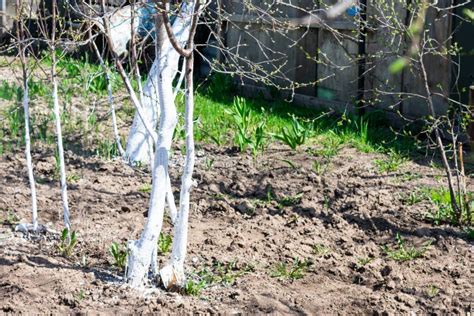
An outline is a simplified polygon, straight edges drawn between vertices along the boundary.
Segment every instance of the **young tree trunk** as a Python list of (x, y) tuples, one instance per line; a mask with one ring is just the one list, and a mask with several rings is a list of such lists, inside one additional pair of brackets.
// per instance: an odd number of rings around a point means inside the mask
[[(435, 126), (434, 132), (435, 132), (436, 145), (441, 156), (443, 165), (445, 170), (448, 182), (448, 187), (450, 195), (451, 200), (451, 204), (456, 215), (458, 220), (461, 221), (461, 210), (456, 201), (456, 195), (453, 181), (451, 168), (449, 164), (445, 149), (438, 126)], [(432, 94), (430, 88), (428, 84), (428, 78), (422, 54), (419, 54), (419, 59), (421, 70), (422, 77), (423, 81), (429, 109), (430, 113), (433, 118), (437, 117), (433, 102)], [(454, 142), (454, 151), (456, 145)]]
[(29, 180), (31, 194), (32, 212), (32, 228), (35, 233), (38, 229), (37, 202), (36, 189), (33, 168), (31, 153), (30, 126), (29, 128), (29, 99), (28, 82), (26, 70), (26, 66), (22, 59), (23, 77), (23, 107), (24, 111), (25, 131), (25, 151), (27, 163), (28, 176)]
[[(156, 84), (160, 107), (160, 121), (152, 174), (152, 188), (148, 219), (141, 237), (138, 241), (128, 241), (129, 250), (127, 274), (127, 282), (133, 287), (141, 286), (150, 267), (162, 225), (166, 193), (169, 189), (168, 157), (174, 131), (177, 121), (177, 115), (174, 100), (172, 82), (177, 70), (179, 58), (178, 52), (174, 50), (166, 34), (162, 23), (157, 23), (156, 31), (157, 53), (155, 64), (159, 70), (157, 77), (148, 79)], [(177, 17), (173, 26), (173, 32), (180, 42), (185, 42), (188, 37), (193, 6), (183, 2), (181, 12)]]
[(25, 47), (23, 42), (25, 39), (24, 25), (21, 17), (22, 15), (22, 9), (21, 2), (17, 0), (17, 33), (18, 47), (22, 69), (23, 102), (25, 133), (25, 152), (27, 164), (27, 169), (30, 187), (31, 197), (32, 225), (25, 225), (24, 230), (29, 231), (38, 232), (37, 202), (36, 189), (36, 185), (34, 175), (31, 153), (30, 126), (29, 123), (29, 99), (28, 80), (27, 63), (25, 53)]
[(125, 152), (122, 146), (120, 137), (117, 125), (116, 114), (113, 95), (111, 80), (110, 73), (105, 63), (95, 42), (91, 40), (92, 45), (95, 53), (103, 70), (106, 79), (108, 98), (110, 109), (112, 121), (113, 132), (118, 151), (123, 158), (125, 156)]
[(195, 159), (193, 129), (194, 92), (193, 87), (193, 66), (194, 60), (192, 52), (190, 57), (185, 58), (185, 84), (186, 88), (185, 97), (185, 122), (186, 144), (186, 157), (184, 171), (182, 177), (180, 196), (180, 207), (174, 231), (174, 236), (171, 260), (160, 272), (161, 279), (166, 289), (176, 286), (183, 286), (185, 281), (184, 266), (184, 262), (187, 248), (188, 232), (188, 222), (190, 203), (190, 192), (193, 184), (192, 177)]
[(53, 101), (53, 109), (55, 118), (58, 152), (59, 160), (60, 176), (61, 194), (63, 206), (63, 216), (65, 228), (69, 231), (71, 230), (69, 206), (68, 202), (67, 187), (65, 164), (64, 155), (61, 122), (58, 93), (58, 87), (56, 65), (57, 67), (56, 46), (56, 18), (57, 4), (56, 0), (52, 0), (52, 31), (50, 48), (52, 56), (51, 77), (53, 89), (52, 93)]

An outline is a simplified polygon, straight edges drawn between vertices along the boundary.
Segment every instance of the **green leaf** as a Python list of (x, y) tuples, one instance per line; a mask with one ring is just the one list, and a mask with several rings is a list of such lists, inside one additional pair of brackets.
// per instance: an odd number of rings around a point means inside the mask
[(64, 228), (61, 235), (61, 240), (64, 241), (65, 241), (68, 235), (68, 229), (66, 228)]
[(408, 64), (408, 60), (404, 57), (401, 57), (399, 58), (390, 64), (389, 68), (389, 72), (392, 74), (396, 74), (402, 71)]
[(463, 11), (464, 15), (473, 22), (474, 22), (474, 11), (466, 8)]

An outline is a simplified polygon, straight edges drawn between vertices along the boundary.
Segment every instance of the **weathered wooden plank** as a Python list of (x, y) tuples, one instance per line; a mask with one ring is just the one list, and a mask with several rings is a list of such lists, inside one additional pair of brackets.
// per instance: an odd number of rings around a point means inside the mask
[[(352, 102), (356, 99), (358, 86), (358, 68), (356, 60), (358, 52), (357, 33), (348, 31), (340, 30), (337, 32), (320, 29), (318, 39), (319, 54), (318, 55), (318, 66), (317, 77), (320, 82), (317, 89), (317, 96), (322, 99), (333, 101)], [(338, 0), (325, 0), (320, 2), (320, 8), (326, 8), (336, 3)], [(345, 14), (335, 19), (338, 21), (352, 21), (352, 18)]]
[[(433, 95), (433, 99), (435, 110), (437, 114), (446, 114), (448, 106), (447, 98), (449, 97), (451, 76), (451, 61), (449, 57), (447, 58), (431, 54), (425, 56), (423, 60), (426, 68), (428, 79), (428, 85), (431, 93), (439, 93), (444, 96)], [(448, 39), (451, 29), (451, 16), (440, 11), (431, 8), (428, 9), (426, 19), (430, 37), (434, 38), (436, 43), (443, 43), (435, 49), (443, 53), (449, 43)], [(419, 65), (416, 64), (404, 70), (403, 77), (403, 91), (426, 96), (426, 92)], [(408, 117), (417, 118), (430, 114), (426, 101), (421, 98), (413, 97), (403, 101), (402, 113)], [(447, 7), (452, 4), (452, 0), (438, 0), (438, 7)]]
[(389, 26), (396, 22), (404, 26), (407, 12), (406, 7), (406, 0), (372, 0), (367, 8), (367, 23), (376, 31), (367, 33), (366, 48), (366, 68), (368, 71), (365, 77), (365, 104), (380, 109), (390, 109), (396, 112), (399, 108), (401, 97), (396, 93), (402, 91), (402, 73), (392, 74), (389, 71), (390, 64), (403, 54), (403, 34), (397, 33), (392, 29)]

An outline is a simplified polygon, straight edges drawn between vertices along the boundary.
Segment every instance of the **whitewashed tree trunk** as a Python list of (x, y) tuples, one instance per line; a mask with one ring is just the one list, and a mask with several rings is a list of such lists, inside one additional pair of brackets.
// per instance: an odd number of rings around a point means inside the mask
[[(129, 241), (129, 250), (127, 276), (127, 281), (133, 288), (142, 286), (146, 275), (149, 270), (162, 226), (165, 200), (169, 188), (168, 157), (174, 131), (177, 121), (177, 116), (173, 92), (172, 82), (178, 68), (179, 54), (172, 46), (162, 25), (157, 25), (157, 56), (154, 64), (158, 65), (159, 72), (157, 77), (149, 79), (157, 83), (160, 108), (160, 121), (152, 174), (152, 188), (148, 219), (141, 237), (138, 241)], [(180, 43), (184, 43), (189, 35), (190, 23), (193, 6), (183, 2), (180, 13), (173, 24), (173, 32)]]
[[(115, 47), (114, 37), (111, 31), (111, 23), (104, 14), (99, 27), (105, 32), (109, 46), (114, 57), (116, 67), (130, 96), (132, 103), (136, 109), (136, 113), (132, 129), (133, 130), (138, 126), (140, 131), (134, 135), (139, 137), (132, 141), (146, 141), (137, 147), (139, 151), (135, 154), (141, 157), (145, 154), (145, 162), (149, 162), (153, 171), (153, 160), (149, 157), (153, 157), (153, 144), (157, 142), (158, 136), (154, 129), (154, 123), (150, 122), (148, 114), (150, 109), (156, 109), (151, 115), (157, 116), (159, 102), (158, 83), (157, 79), (164, 66), (159, 64), (159, 59), (155, 60), (150, 71), (145, 90), (147, 91), (146, 98), (139, 82), (139, 98), (133, 89), (130, 79), (124, 69), (119, 60)], [(168, 186), (166, 195), (171, 219), (174, 225), (177, 211), (169, 177), (169, 175), (167, 180)], [(126, 152), (124, 156), (130, 163), (142, 162), (144, 161), (139, 159), (135, 160), (129, 157), (130, 153)], [(181, 34), (183, 25), (177, 23), (177, 33)], [(135, 22), (129, 26), (133, 29), (139, 25)], [(136, 75), (138, 80), (140, 80), (140, 74), (138, 69), (136, 69)], [(101, 4), (105, 13), (105, 2)], [(99, 55), (96, 45), (93, 43), (97, 54)], [(170, 71), (176, 73), (172, 66)], [(129, 148), (130, 141), (127, 143), (127, 148)], [(144, 102), (150, 106), (143, 106)]]
[(34, 176), (31, 152), (30, 128), (29, 125), (29, 96), (27, 76), (26, 71), (24, 71), (23, 86), (23, 107), (24, 111), (25, 131), (25, 151), (27, 163), (28, 176), (29, 180), (31, 195), (32, 219), (33, 231), (37, 232), (38, 228), (37, 203), (36, 186)]
[(53, 109), (55, 120), (59, 161), (60, 175), (61, 195), (63, 207), (63, 218), (65, 227), (70, 231), (71, 227), (70, 220), (70, 216), (68, 199), (67, 188), (66, 173), (64, 156), (62, 132), (60, 110), (59, 105), (58, 90), (58, 86), (56, 68), (56, 54), (54, 47), (53, 45), (52, 54), (52, 69), (51, 73), (52, 79), (53, 91), (52, 95), (53, 99)]
[(56, 27), (57, 1), (53, 0), (52, 3), (52, 23), (53, 27), (51, 31), (51, 40), (49, 48), (52, 55), (51, 75), (52, 85), (53, 110), (55, 118), (56, 131), (59, 161), (60, 175), (61, 195), (63, 207), (63, 217), (65, 228), (67, 228), (69, 232), (71, 231), (70, 216), (68, 198), (65, 163), (63, 145), (63, 141), (61, 123), (61, 118), (59, 104), (58, 88), (57, 73), (56, 69), (57, 65), (56, 47)]
[[(147, 80), (143, 89), (143, 96), (141, 99), (142, 103), (141, 103), (143, 115), (142, 117), (136, 112), (126, 144), (126, 154), (130, 162), (135, 163), (149, 164), (152, 158), (151, 153), (153, 153), (153, 141), (147, 130), (145, 124), (147, 124), (154, 130), (156, 127), (159, 114), (157, 106), (159, 102), (159, 99), (156, 79), (159, 71), (158, 63), (155, 61), (152, 66)], [(147, 121), (146, 122), (142, 122), (142, 118)]]
[(193, 54), (185, 59), (185, 74), (186, 78), (185, 103), (185, 123), (186, 145), (186, 156), (184, 169), (182, 177), (180, 196), (180, 207), (174, 230), (174, 237), (171, 258), (171, 260), (160, 272), (161, 279), (166, 289), (175, 286), (173, 285), (183, 286), (185, 281), (184, 264), (187, 249), (188, 231), (188, 221), (190, 205), (190, 194), (193, 183), (192, 178), (195, 160), (195, 155), (193, 129), (194, 93), (193, 84)]
[(23, 103), (25, 131), (25, 153), (27, 165), (27, 170), (30, 188), (31, 198), (32, 224), (21, 224), (17, 226), (17, 230), (38, 232), (37, 198), (36, 193), (36, 185), (34, 175), (31, 151), (30, 126), (29, 100), (28, 79), (27, 63), (25, 49), (23, 42), (25, 37), (23, 20), (19, 19), (22, 15), (22, 9), (21, 2), (17, 1), (16, 5), (18, 19), (16, 25), (17, 31), (18, 47), (22, 69)]

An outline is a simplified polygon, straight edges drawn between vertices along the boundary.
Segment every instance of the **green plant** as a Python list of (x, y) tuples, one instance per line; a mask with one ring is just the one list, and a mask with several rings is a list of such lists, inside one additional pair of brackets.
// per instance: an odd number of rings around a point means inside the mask
[(357, 259), (357, 265), (358, 267), (362, 267), (368, 264), (374, 260), (374, 258), (372, 257), (361, 257)]
[(413, 205), (421, 202), (427, 198), (426, 193), (425, 191), (421, 190), (414, 190), (416, 191), (412, 191), (408, 194), (403, 197), (403, 202), (408, 205), (411, 206)]
[(428, 297), (432, 298), (438, 295), (439, 291), (439, 288), (434, 285), (430, 284), (426, 290), (426, 293)]
[(16, 137), (22, 135), (24, 123), (24, 113), (23, 108), (15, 105), (7, 109), (7, 118), (9, 130), (12, 137)]
[(397, 233), (395, 239), (396, 237), (396, 246), (393, 250), (387, 246), (385, 246), (382, 248), (388, 257), (394, 260), (399, 261), (407, 261), (422, 257), (428, 249), (432, 242), (430, 241), (426, 242), (422, 247), (418, 249), (413, 246), (405, 246), (405, 242), (399, 233)]
[[(451, 196), (448, 190), (443, 188), (431, 188), (424, 191), (430, 201), (437, 206), (435, 210), (426, 214), (425, 218), (431, 221), (437, 225), (439, 225), (443, 223), (447, 223), (455, 225), (458, 224), (459, 220), (457, 215), (452, 206), (451, 200)], [(468, 203), (473, 204), (474, 200), (473, 192), (467, 192), (466, 196), (466, 200), (460, 199), (458, 194), (457, 199), (461, 201), (460, 205), (463, 206), (461, 210), (461, 218), (460, 218), (462, 222), (471, 223), (474, 221), (474, 214), (469, 214), (468, 209), (465, 204)], [(471, 205), (469, 209), (473, 209)]]
[(266, 132), (266, 121), (260, 121), (257, 126), (255, 130), (254, 136), (249, 145), (251, 146), (253, 157), (257, 156), (258, 152), (261, 151), (263, 152), (265, 148)]
[(141, 187), (138, 188), (138, 191), (141, 192), (146, 193), (150, 193), (152, 188), (151, 186), (152, 185), (148, 183), (144, 183)]
[(289, 159), (281, 159), (281, 161), (285, 163), (292, 169), (296, 170), (298, 168), (294, 162)]
[(330, 253), (331, 251), (332, 250), (328, 247), (322, 244), (314, 244), (312, 247), (312, 253), (316, 255), (317, 256), (323, 256)]
[(241, 152), (245, 151), (245, 150), (251, 141), (249, 134), (250, 125), (252, 124), (253, 118), (252, 112), (250, 108), (247, 104), (245, 99), (240, 97), (235, 97), (231, 110), (228, 110), (227, 113), (231, 115), (234, 124), (237, 128), (234, 139), (239, 148)]
[(34, 97), (40, 96), (38, 97), (43, 97), (51, 95), (50, 90), (47, 85), (40, 81), (29, 80), (28, 83), (29, 96)]
[(401, 166), (405, 163), (406, 163), (408, 159), (401, 154), (393, 150), (390, 150), (387, 155), (384, 159), (378, 159), (374, 160), (374, 162), (377, 166), (379, 170), (379, 172), (383, 173), (387, 172), (394, 172), (398, 171)]
[(298, 204), (301, 203), (302, 197), (303, 197), (303, 193), (299, 193), (293, 196), (284, 196), (277, 202), (282, 206), (293, 206)]
[(188, 280), (185, 284), (184, 289), (184, 294), (186, 295), (195, 296), (199, 296), (202, 291), (206, 286), (207, 285), (205, 281), (206, 280), (196, 281), (192, 280)]
[(270, 275), (272, 277), (276, 277), (282, 279), (289, 279), (294, 280), (303, 278), (304, 274), (313, 263), (306, 259), (302, 261), (296, 257), (290, 265), (284, 262), (279, 262), (274, 268)]
[(75, 299), (79, 302), (83, 300), (86, 296), (84, 290), (82, 289), (81, 288), (77, 294), (76, 296), (75, 294)]
[(158, 248), (157, 249), (159, 254), (166, 254), (169, 252), (170, 252), (172, 244), (172, 238), (170, 234), (168, 234), (164, 235), (161, 231), (159, 237), (157, 244)]
[(206, 158), (205, 161), (206, 170), (210, 171), (211, 170), (213, 165), (215, 161), (215, 159), (211, 158)]
[(58, 246), (58, 249), (61, 254), (62, 255), (66, 257), (70, 257), (72, 254), (78, 242), (76, 231), (74, 231), (70, 232), (67, 228), (64, 228), (61, 234), (60, 238), (60, 242)]
[(95, 110), (94, 110), (88, 115), (87, 119), (88, 127), (95, 130), (95, 132), (98, 132), (97, 116), (95, 112)]
[(79, 181), (80, 180), (80, 176), (79, 175), (74, 173), (71, 173), (66, 176), (66, 178), (68, 183), (75, 183)]
[(196, 272), (200, 279), (204, 281), (208, 285), (217, 284), (221, 284), (226, 286), (234, 284), (236, 279), (247, 273), (254, 271), (254, 267), (250, 264), (246, 264), (240, 268), (237, 265), (237, 261), (233, 260), (227, 263), (224, 263), (220, 261), (216, 261), (209, 267), (203, 267), (200, 271)]
[(276, 134), (272, 134), (275, 138), (283, 142), (287, 145), (292, 149), (295, 150), (299, 145), (303, 145), (306, 141), (310, 134), (311, 130), (306, 126), (305, 126), (298, 120), (296, 116), (292, 114), (291, 119), (290, 127), (284, 127), (280, 129), (280, 133)]
[(317, 160), (314, 160), (312, 164), (312, 168), (314, 172), (318, 175), (322, 175), (328, 170), (329, 164), (325, 162), (321, 162)]
[(356, 130), (358, 131), (357, 136), (359, 137), (355, 138), (355, 139), (353, 143), (356, 148), (364, 152), (368, 152), (372, 151), (372, 147), (369, 141), (369, 122), (368, 120), (364, 120), (364, 117), (360, 117), (359, 121), (355, 120)]
[(110, 160), (120, 155), (116, 142), (112, 141), (107, 140), (99, 142), (96, 151), (96, 155), (101, 158), (106, 160)]
[(21, 95), (21, 88), (14, 86), (16, 85), (10, 84), (7, 80), (3, 80), (1, 85), (0, 88), (0, 98), (5, 100), (12, 101), (15, 99), (19, 99)]
[(7, 213), (7, 215), (3, 221), (4, 224), (13, 226), (18, 224), (20, 222), (20, 218), (13, 212), (9, 210)]
[(318, 150), (313, 150), (313, 154), (320, 156), (321, 156), (327, 161), (331, 159), (333, 157), (338, 153), (340, 149), (342, 144), (344, 143), (344, 139), (337, 134), (333, 131), (329, 131), (322, 139), (321, 142), (322, 148), (316, 149)]
[(119, 270), (123, 270), (125, 267), (127, 255), (127, 252), (126, 245), (120, 245), (116, 242), (113, 242), (109, 249), (109, 251), (112, 256), (114, 260), (113, 265), (115, 265)]

